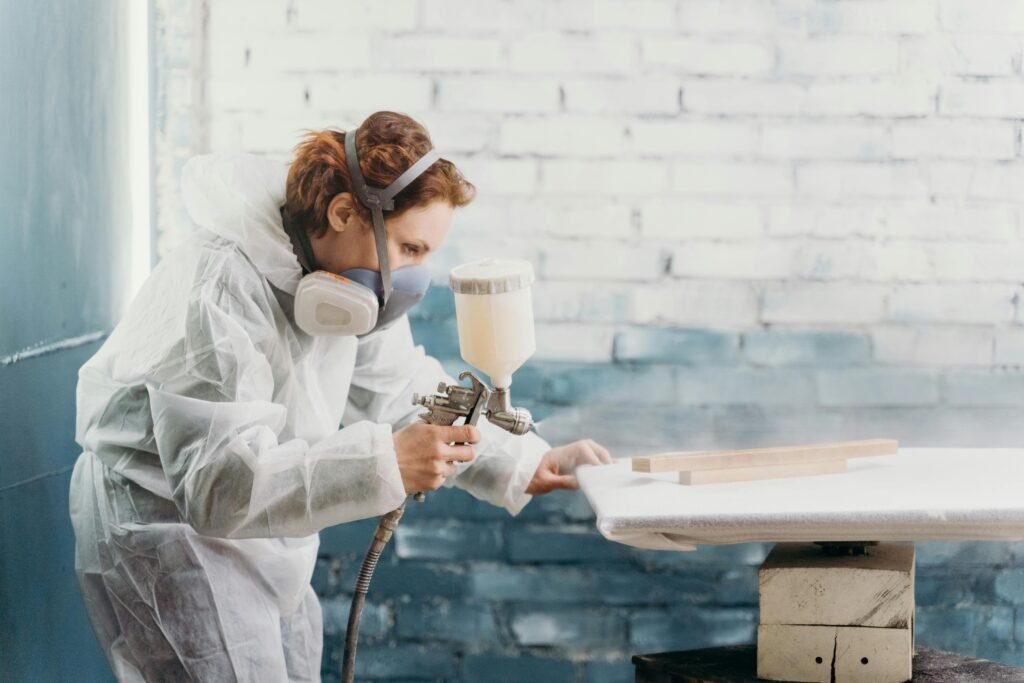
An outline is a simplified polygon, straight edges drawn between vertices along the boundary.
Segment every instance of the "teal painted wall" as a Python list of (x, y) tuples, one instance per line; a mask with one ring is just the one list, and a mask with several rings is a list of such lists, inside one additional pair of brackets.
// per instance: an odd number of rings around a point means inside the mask
[(74, 441), (76, 372), (114, 325), (127, 284), (129, 243), (127, 2), (72, 0), (0, 1), (0, 160), (0, 349), (0, 597), (0, 681), (110, 680), (110, 671), (89, 627), (74, 575), (73, 535), (68, 515), (67, 493), (71, 469), (79, 451)]

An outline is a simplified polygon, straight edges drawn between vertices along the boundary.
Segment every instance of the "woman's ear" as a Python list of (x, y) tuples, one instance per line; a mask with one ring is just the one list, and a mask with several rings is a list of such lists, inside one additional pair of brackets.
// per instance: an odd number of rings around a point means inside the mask
[(353, 196), (350, 193), (344, 192), (336, 195), (331, 201), (328, 207), (327, 213), (327, 217), (330, 228), (336, 232), (340, 233), (352, 226), (357, 225), (361, 222), (355, 208)]

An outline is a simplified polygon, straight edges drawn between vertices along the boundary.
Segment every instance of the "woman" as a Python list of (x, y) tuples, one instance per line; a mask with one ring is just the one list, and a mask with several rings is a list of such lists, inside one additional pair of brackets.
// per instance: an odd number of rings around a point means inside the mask
[(403, 307), (423, 293), (393, 298), (380, 312), (381, 324), (364, 336), (313, 336), (296, 325), (294, 313), (298, 285), (307, 271), (362, 272), (383, 300), (382, 283), (401, 282), (400, 273), (420, 268), (446, 237), (454, 209), (469, 203), (475, 191), (450, 161), (440, 159), (406, 174), (382, 229), (375, 232), (364, 189), (387, 187), (432, 151), (427, 130), (405, 115), (378, 111), (353, 132), (321, 131), (306, 136), (290, 165), (242, 154), (195, 157), (183, 169), (182, 184), (187, 211), (199, 230), (156, 267), (110, 338), (79, 372), (77, 439), (83, 448), (72, 477), (70, 503), (76, 538), (76, 569), (92, 623), (118, 680), (319, 680), (322, 639), (320, 606), (310, 586), (320, 528), (386, 513), (411, 493), (455, 485), (515, 515), (533, 495), (577, 485), (571, 472), (577, 464), (609, 462), (608, 452), (590, 440), (552, 449), (536, 435), (513, 436), (490, 425), (443, 427), (419, 422), (411, 394), (432, 392), (440, 380), (451, 382), (437, 362), (413, 343)]

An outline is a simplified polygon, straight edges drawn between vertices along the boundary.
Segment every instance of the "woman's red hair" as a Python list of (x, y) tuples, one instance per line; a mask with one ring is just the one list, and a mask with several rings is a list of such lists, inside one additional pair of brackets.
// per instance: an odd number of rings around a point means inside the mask
[[(352, 191), (345, 152), (345, 136), (357, 132), (325, 129), (308, 131), (296, 148), (287, 178), (285, 210), (286, 218), (316, 237), (327, 229), (327, 208), (337, 194)], [(433, 147), (428, 132), (423, 126), (407, 115), (381, 110), (373, 114), (359, 127), (356, 142), (360, 168), (368, 185), (384, 188)], [(412, 208), (424, 206), (433, 201), (442, 200), (457, 208), (470, 203), (475, 195), (475, 187), (465, 179), (452, 162), (440, 158), (395, 197), (395, 209), (384, 215), (391, 218)], [(369, 211), (356, 200), (357, 211), (368, 224), (371, 220)]]

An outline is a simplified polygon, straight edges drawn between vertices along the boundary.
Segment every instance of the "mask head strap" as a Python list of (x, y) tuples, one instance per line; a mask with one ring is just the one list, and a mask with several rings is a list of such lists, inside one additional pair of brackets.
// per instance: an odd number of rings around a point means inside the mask
[(377, 188), (368, 186), (360, 169), (356, 148), (356, 129), (345, 134), (345, 145), (347, 165), (354, 192), (358, 200), (371, 212), (377, 253), (384, 291), (384, 305), (386, 306), (392, 292), (391, 271), (389, 265), (386, 234), (384, 226), (383, 211), (394, 211), (394, 197), (440, 158), (436, 149), (431, 149), (386, 188)]
[(282, 217), (282, 222), (286, 232), (291, 238), (293, 242), (299, 244), (300, 252), (297, 256), (304, 273), (309, 273), (319, 269), (317, 265), (309, 238), (305, 231), (294, 224), (294, 222), (287, 214), (283, 205), (280, 210)]

